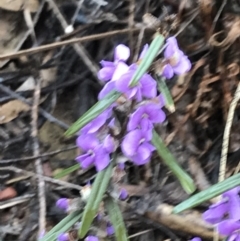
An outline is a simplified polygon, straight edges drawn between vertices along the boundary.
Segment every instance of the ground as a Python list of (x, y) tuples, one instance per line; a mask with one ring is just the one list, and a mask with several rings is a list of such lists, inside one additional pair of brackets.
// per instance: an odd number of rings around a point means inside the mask
[[(176, 35), (180, 47), (189, 58), (193, 67), (185, 76), (177, 76), (167, 81), (175, 106), (175, 111), (164, 110), (167, 115), (166, 121), (158, 127), (158, 132), (178, 162), (189, 174), (193, 179), (198, 191), (204, 190), (219, 181), (219, 168), (222, 164), (221, 153), (227, 152), (227, 167), (224, 171), (224, 176), (228, 177), (239, 172), (240, 143), (238, 94), (239, 68), (240, 2), (236, 0), (225, 1), (221, 0), (176, 1), (170, 0), (111, 0), (72, 1), (58, 0), (15, 0), (10, 3), (4, 0), (0, 4), (0, 208), (1, 212), (0, 229), (0, 240), (36, 240), (40, 228), (44, 226), (48, 231), (67, 215), (54, 204), (61, 196), (71, 199), (80, 198), (79, 190), (89, 181), (93, 182), (96, 173), (94, 168), (83, 170), (76, 166), (75, 158), (79, 152), (75, 142), (77, 136), (67, 137), (64, 134), (68, 127), (97, 102), (97, 96), (103, 85), (97, 78), (101, 59), (112, 60), (114, 48), (121, 43), (129, 46), (131, 50), (130, 62), (135, 61), (143, 45), (151, 42), (156, 31), (167, 37)], [(172, 174), (155, 153), (151, 163), (138, 167), (127, 163), (121, 184), (129, 193), (129, 199), (120, 205), (129, 235), (133, 241), (188, 240), (198, 235), (205, 240), (213, 240), (213, 227), (201, 220), (201, 214), (213, 200), (203, 203), (193, 210), (189, 210), (180, 215), (172, 215), (172, 208), (189, 197)], [(55, 176), (65, 169), (73, 166), (74, 171), (57, 180)], [(225, 139), (229, 140), (229, 147), (223, 144), (224, 129), (230, 130)], [(155, 67), (151, 66), (150, 73), (156, 71)], [(79, 38), (73, 45), (71, 41), (75, 38)]]

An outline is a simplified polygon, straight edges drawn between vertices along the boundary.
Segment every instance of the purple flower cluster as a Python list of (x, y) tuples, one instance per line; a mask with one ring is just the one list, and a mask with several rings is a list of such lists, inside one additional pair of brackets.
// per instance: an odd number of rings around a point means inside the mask
[[(129, 101), (134, 100), (133, 113), (130, 114), (127, 126), (127, 132), (121, 143), (121, 148), (124, 155), (136, 165), (141, 165), (145, 164), (150, 160), (152, 153), (155, 149), (151, 142), (154, 124), (161, 123), (165, 120), (166, 116), (162, 109), (162, 95), (157, 96), (157, 82), (146, 72), (135, 86), (130, 85), (132, 79), (137, 69), (137, 63), (129, 65), (125, 62), (130, 58), (130, 49), (126, 46), (120, 43), (115, 49), (113, 62), (102, 60), (100, 63), (102, 67), (98, 74), (99, 79), (106, 84), (98, 95), (99, 100), (105, 97), (111, 90), (116, 90), (121, 93)], [(121, 104), (115, 103), (89, 123), (81, 130), (80, 135), (77, 140), (77, 144), (82, 153), (75, 159), (80, 163), (82, 168), (87, 168), (94, 164), (98, 172), (102, 170), (110, 164), (110, 156), (117, 147), (116, 142), (113, 137), (107, 133), (109, 129), (114, 129), (113, 108)], [(168, 78), (172, 77), (174, 73), (179, 74), (185, 73), (191, 68), (191, 64), (188, 59), (178, 47), (177, 41), (174, 36), (167, 40), (168, 44), (164, 53), (163, 68), (162, 74)], [(144, 56), (148, 49), (148, 45), (145, 45), (139, 57), (139, 62)]]
[(203, 219), (207, 222), (216, 225), (218, 231), (220, 235), (227, 236), (229, 236), (229, 241), (240, 241), (240, 196), (239, 198), (240, 187), (236, 187), (226, 192), (222, 195), (222, 200), (215, 204), (210, 206), (208, 210), (207, 211), (203, 213)]

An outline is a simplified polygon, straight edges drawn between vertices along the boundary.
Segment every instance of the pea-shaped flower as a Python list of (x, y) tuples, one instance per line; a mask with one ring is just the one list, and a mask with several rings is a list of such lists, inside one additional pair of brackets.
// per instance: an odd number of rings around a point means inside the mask
[(94, 164), (98, 172), (99, 171), (100, 171), (107, 167), (110, 162), (110, 155), (114, 150), (114, 142), (113, 138), (109, 135), (105, 137), (103, 143), (100, 143), (95, 134), (88, 134), (86, 135), (82, 135), (77, 138), (77, 143), (78, 147), (85, 153), (76, 158), (77, 161), (81, 164), (82, 168), (87, 168), (91, 165)]
[(106, 82), (107, 81), (111, 80), (113, 76), (115, 71), (119, 64), (121, 64), (121, 61), (125, 61), (129, 58), (130, 54), (130, 49), (126, 46), (122, 44), (120, 44), (115, 48), (114, 55), (114, 60), (113, 62), (109, 61), (105, 61), (103, 60), (99, 63), (101, 64), (103, 68), (98, 72), (98, 78), (101, 80)]
[(146, 164), (150, 160), (152, 153), (155, 149), (153, 145), (150, 142), (152, 136), (152, 132), (150, 131), (144, 131), (137, 129), (128, 133), (125, 137), (121, 145), (121, 147), (123, 154), (127, 157), (134, 163), (137, 165), (142, 165)]
[(157, 123), (161, 123), (165, 120), (166, 116), (165, 114), (159, 106), (159, 105), (152, 103), (149, 103), (142, 105), (130, 116), (127, 128), (129, 132), (137, 128), (139, 128), (145, 131), (149, 130), (153, 128), (153, 124)]
[(168, 79), (172, 78), (174, 74), (180, 75), (185, 73), (189, 71), (191, 68), (191, 63), (186, 55), (179, 49), (177, 41), (175, 37), (171, 37), (167, 39), (167, 46), (164, 52), (164, 56), (168, 64), (164, 65), (162, 75)]

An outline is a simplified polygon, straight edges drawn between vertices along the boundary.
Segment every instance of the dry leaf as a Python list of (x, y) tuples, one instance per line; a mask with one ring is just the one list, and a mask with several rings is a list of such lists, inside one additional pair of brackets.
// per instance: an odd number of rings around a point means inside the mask
[(36, 12), (39, 6), (39, 1), (37, 0), (0, 0), (0, 8), (7, 10), (14, 11), (19, 11), (27, 9), (31, 12)]
[[(8, 54), (11, 53), (15, 52), (21, 47), (23, 43), (26, 39), (28, 35), (27, 36), (28, 29), (25, 23), (22, 13), (11, 12), (7, 12), (3, 10), (0, 9), (0, 17), (1, 15), (0, 22), (0, 55)], [(9, 60), (2, 60), (4, 61), (0, 61), (0, 69), (5, 63)]]
[(1, 105), (0, 106), (0, 124), (6, 123), (16, 118), (20, 113), (24, 111), (28, 111), (30, 108), (28, 105), (18, 100), (12, 100), (14, 101), (9, 101), (8, 103)]

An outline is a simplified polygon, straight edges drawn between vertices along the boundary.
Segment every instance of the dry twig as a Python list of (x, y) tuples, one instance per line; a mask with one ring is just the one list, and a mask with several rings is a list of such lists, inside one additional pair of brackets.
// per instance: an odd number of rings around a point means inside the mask
[(238, 102), (240, 98), (240, 83), (238, 83), (238, 86), (236, 90), (235, 94), (231, 103), (229, 109), (227, 120), (224, 132), (223, 139), (222, 149), (221, 156), (219, 174), (219, 182), (223, 181), (225, 178), (226, 168), (227, 160), (227, 156), (229, 144), (229, 140), (230, 132), (234, 115), (235, 110)]
[(12, 59), (17, 58), (21, 56), (29, 55), (41, 52), (48, 50), (54, 49), (60, 47), (77, 43), (82, 42), (91, 41), (101, 39), (119, 34), (124, 34), (129, 32), (130, 31), (138, 31), (142, 28), (135, 28), (133, 29), (129, 29), (117, 30), (104, 33), (96, 34), (88, 36), (78, 38), (74, 38), (69, 40), (62, 41), (44, 45), (38, 47), (34, 47), (29, 49), (19, 51), (16, 53), (7, 54), (3, 55), (0, 56), (0, 60)]
[(33, 156), (18, 158), (11, 159), (1, 160), (0, 161), (1, 164), (5, 164), (15, 162), (23, 161), (32, 160), (36, 158), (41, 158), (51, 156), (58, 154), (62, 152), (68, 151), (74, 149), (78, 148), (77, 147), (76, 145), (72, 146), (71, 146), (64, 149), (61, 149), (46, 153), (38, 155), (39, 156), (34, 156), (33, 154)]
[(23, 173), (34, 178), (42, 178), (44, 181), (52, 183), (66, 188), (73, 189), (81, 191), (82, 189), (82, 187), (78, 185), (74, 184), (64, 181), (57, 179), (56, 179), (49, 177), (37, 174), (33, 172), (27, 171), (24, 170), (16, 167), (10, 166), (8, 167), (0, 167), (0, 171), (12, 171), (18, 173)]
[[(38, 182), (38, 190), (39, 210), (39, 236), (43, 233), (45, 232), (46, 224), (46, 208), (45, 187), (45, 182), (44, 180), (41, 176), (44, 176), (43, 175), (43, 171), (41, 157), (40, 159), (39, 157), (35, 159), (35, 165), (36, 173), (41, 177), (39, 177)], [(38, 157), (40, 153), (39, 149), (38, 132), (38, 123), (37, 125), (38, 119), (38, 106), (40, 101), (41, 83), (41, 78), (35, 78), (36, 83), (35, 88), (33, 99), (32, 114), (32, 123), (31, 121), (32, 129), (31, 133), (33, 144), (33, 155)]]
[[(98, 68), (85, 49), (81, 44), (82, 43), (75, 43), (73, 46), (78, 55), (82, 58), (81, 59), (86, 65), (92, 73), (97, 80), (98, 78), (97, 76)], [(55, 3), (54, 0), (47, 0), (48, 3), (51, 7), (56, 16), (60, 23), (64, 31), (66, 31), (66, 30), (69, 26), (67, 22), (64, 17), (60, 11), (58, 7)], [(81, 4), (78, 5), (81, 6)]]

